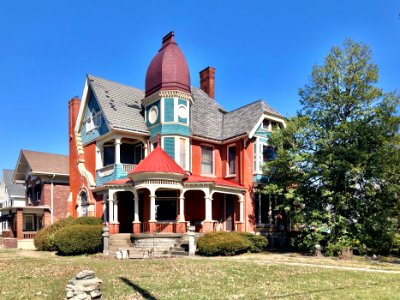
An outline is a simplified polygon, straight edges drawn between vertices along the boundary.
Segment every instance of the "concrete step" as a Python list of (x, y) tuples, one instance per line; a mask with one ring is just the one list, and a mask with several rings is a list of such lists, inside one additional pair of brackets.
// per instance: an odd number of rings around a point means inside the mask
[(172, 251), (168, 253), (172, 256), (189, 256), (189, 253), (185, 251)]

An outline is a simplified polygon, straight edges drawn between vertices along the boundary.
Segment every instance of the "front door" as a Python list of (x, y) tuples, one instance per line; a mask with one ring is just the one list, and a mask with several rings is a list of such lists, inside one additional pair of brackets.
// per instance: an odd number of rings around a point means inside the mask
[(119, 229), (119, 233), (132, 233), (133, 228), (132, 227), (132, 223), (134, 216), (134, 206), (133, 193), (129, 192), (118, 192), (118, 215)]
[(234, 229), (234, 224), (233, 226), (234, 218), (234, 206), (233, 199), (229, 197), (226, 197), (225, 202), (225, 230), (228, 231), (233, 231)]

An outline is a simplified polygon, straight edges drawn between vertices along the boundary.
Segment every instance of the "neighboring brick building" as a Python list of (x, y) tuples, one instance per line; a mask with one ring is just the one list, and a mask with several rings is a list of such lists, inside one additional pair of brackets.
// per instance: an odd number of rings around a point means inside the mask
[(68, 209), (72, 216), (95, 215), (101, 217), (109, 224), (111, 233), (134, 232), (186, 232), (188, 224), (194, 225), (197, 231), (204, 232), (217, 230), (254, 232), (263, 228), (272, 231), (286, 229), (286, 221), (275, 208), (275, 202), (256, 193), (262, 173), (262, 164), (275, 157), (275, 150), (267, 143), (272, 130), (285, 126), (285, 118), (263, 101), (259, 100), (230, 112), (226, 111), (214, 99), (215, 69), (209, 67), (200, 72), (200, 89), (191, 85), (189, 70), (184, 55), (177, 45), (172, 31), (163, 38), (161, 49), (149, 65), (145, 79), (146, 86), (145, 91), (93, 76), (87, 75), (82, 100), (75, 98), (69, 102), (70, 176), (71, 196)]
[(8, 192), (16, 191), (18, 195), (18, 202), (15, 194), (10, 194), (1, 204), (0, 210), (2, 214), (1, 220), (3, 221), (3, 237), (15, 238), (19, 241), (33, 239), (37, 230), (52, 223), (60, 218), (67, 216), (68, 212), (67, 206), (69, 194), (69, 169), (68, 165), (69, 161), (68, 156), (62, 155), (31, 151), (25, 150), (21, 150), (15, 170), (8, 172), (4, 178), (8, 178)]

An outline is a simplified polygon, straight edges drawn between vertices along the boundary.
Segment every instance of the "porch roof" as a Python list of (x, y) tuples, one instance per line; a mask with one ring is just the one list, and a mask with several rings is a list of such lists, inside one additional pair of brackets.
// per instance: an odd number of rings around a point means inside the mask
[(131, 184), (133, 182), (132, 179), (128, 178), (121, 178), (123, 179), (112, 180), (104, 183), (103, 186), (116, 185), (122, 185)]
[(242, 189), (246, 189), (243, 185), (238, 183), (233, 180), (226, 179), (218, 177), (211, 177), (196, 175), (191, 175), (183, 182), (188, 183), (192, 183), (207, 182), (212, 183), (216, 185), (223, 186), (232, 187)]
[(173, 173), (177, 174), (186, 175), (186, 172), (166, 153), (161, 147), (157, 146), (154, 150), (133, 169), (129, 174), (129, 175), (141, 173)]

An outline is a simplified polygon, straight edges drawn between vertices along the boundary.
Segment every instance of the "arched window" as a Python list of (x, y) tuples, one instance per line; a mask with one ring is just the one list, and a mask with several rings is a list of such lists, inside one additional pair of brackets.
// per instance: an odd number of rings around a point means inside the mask
[(81, 205), (81, 216), (88, 216), (88, 201), (87, 194), (84, 190), (80, 195)]

